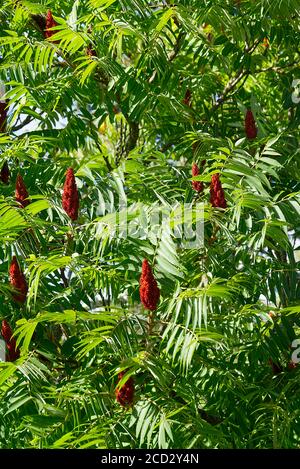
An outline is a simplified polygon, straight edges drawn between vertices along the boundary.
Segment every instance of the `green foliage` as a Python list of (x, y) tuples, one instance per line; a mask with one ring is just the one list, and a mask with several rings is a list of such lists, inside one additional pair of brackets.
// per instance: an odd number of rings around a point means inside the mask
[[(299, 254), (300, 172), (299, 145), (300, 109), (293, 86), (299, 76), (300, 0), (203, 0), (160, 1), (130, 0), (41, 0), (37, 2), (5, 0), (0, 5), (0, 80), (5, 83), (8, 114), (5, 131), (0, 136), (0, 165), (7, 161), (12, 175), (8, 186), (0, 182), (0, 317), (11, 324), (22, 356), (15, 362), (0, 362), (0, 448), (298, 448), (300, 443), (300, 408), (299, 368), (289, 369), (293, 340), (300, 336)], [(138, 294), (142, 259), (150, 260), (161, 292), (160, 305), (152, 317), (143, 308)], [(79, 218), (73, 224), (62, 208), (61, 197), (66, 168), (73, 166), (80, 196)], [(29, 285), (26, 305), (15, 304), (8, 278), (9, 262), (16, 253)], [(183, 245), (184, 207), (199, 202), (193, 221), (203, 223), (203, 244)], [(120, 386), (132, 375), (135, 383), (135, 403), (130, 409), (122, 408), (115, 399), (118, 372), (128, 370)], [(220, 173), (227, 203), (225, 211), (209, 204), (209, 184), (214, 173)], [(16, 174), (22, 174), (32, 202), (21, 210), (14, 198)], [(245, 137), (244, 114), (250, 106), (255, 116), (259, 136), (251, 141)], [(56, 22), (52, 38), (45, 39), (41, 21), (50, 7)], [(202, 195), (191, 190), (191, 167), (194, 160), (202, 170), (194, 179), (205, 183)], [(171, 223), (156, 221), (158, 207), (172, 211)], [(191, 106), (183, 103), (187, 90), (191, 91)], [(272, 372), (271, 362), (279, 365), (281, 373)], [(152, 228), (145, 236), (142, 227)]]

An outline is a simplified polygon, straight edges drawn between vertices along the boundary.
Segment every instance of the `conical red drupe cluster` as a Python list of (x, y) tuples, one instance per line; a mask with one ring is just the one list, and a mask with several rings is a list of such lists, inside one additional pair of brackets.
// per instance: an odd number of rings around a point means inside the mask
[(8, 184), (10, 176), (10, 173), (7, 161), (5, 161), (2, 166), (0, 174), (0, 178), (1, 180), (4, 184)]
[(71, 219), (74, 221), (78, 219), (79, 200), (79, 196), (75, 178), (73, 168), (68, 168), (66, 175), (65, 183), (64, 185), (62, 199), (62, 204), (63, 208)]
[(16, 346), (16, 340), (12, 336), (13, 334), (10, 326), (6, 320), (3, 320), (2, 323), (1, 333), (6, 344), (6, 345), (8, 352), (7, 357), (7, 361), (14, 361), (20, 357), (20, 352), (18, 348)]
[(145, 259), (142, 264), (142, 271), (140, 279), (140, 289), (139, 287), (140, 297), (141, 301), (144, 307), (152, 311), (156, 310), (159, 300), (160, 295), (160, 291), (158, 287), (150, 266), (147, 260)]
[(245, 120), (245, 132), (248, 139), (255, 139), (257, 135), (258, 132), (253, 114), (251, 110), (252, 109), (248, 109), (246, 113)]
[(0, 133), (1, 133), (5, 132), (6, 128), (7, 110), (7, 105), (6, 101), (2, 101), (4, 100), (0, 101)]
[[(199, 192), (199, 193), (203, 191), (204, 187), (203, 182), (201, 181), (192, 181), (192, 186), (195, 191)], [(197, 176), (200, 174), (200, 170), (197, 164), (195, 163), (193, 163), (192, 168), (192, 176)]]
[(219, 178), (219, 174), (217, 173), (212, 175), (211, 183), (210, 188), (210, 203), (211, 203), (213, 207), (224, 208), (228, 207), (227, 206), (224, 193), (221, 182)]
[(12, 330), (10, 326), (6, 320), (3, 320), (2, 323), (1, 333), (3, 338), (6, 341), (4, 342), (9, 342), (13, 334)]
[(15, 195), (16, 201), (20, 203), (23, 208), (30, 204), (30, 200), (28, 198), (29, 195), (26, 186), (22, 177), (19, 173), (16, 182), (16, 186)]
[(10, 279), (10, 283), (11, 285), (17, 292), (13, 294), (13, 297), (16, 302), (23, 303), (26, 301), (26, 297), (28, 290), (28, 286), (24, 275), (22, 271), (19, 266), (16, 256), (13, 256), (10, 266), (9, 271)]
[[(133, 404), (134, 396), (134, 381), (132, 377), (131, 376), (121, 388), (116, 388), (115, 395), (116, 393), (116, 399), (123, 407), (127, 407), (132, 405)], [(125, 370), (118, 374), (118, 382), (122, 381), (121, 380), (124, 376), (126, 372)]]
[[(44, 32), (44, 37), (46, 38), (50, 38), (57, 32), (49, 29), (58, 25), (54, 18), (53, 18), (51, 10), (48, 10), (46, 17), (46, 28)], [(54, 41), (57, 42), (59, 41)]]

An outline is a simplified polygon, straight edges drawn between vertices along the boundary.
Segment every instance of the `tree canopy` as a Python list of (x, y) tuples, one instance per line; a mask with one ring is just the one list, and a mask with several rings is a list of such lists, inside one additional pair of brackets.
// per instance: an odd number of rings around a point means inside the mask
[[(0, 307), (2, 354), (6, 361), (0, 362), (0, 448), (298, 448), (300, 443), (300, 375), (297, 352), (300, 324), (299, 285), (300, 141), (299, 0), (74, 0), (2, 0), (0, 7)], [(197, 236), (191, 243), (186, 238), (186, 227)]]

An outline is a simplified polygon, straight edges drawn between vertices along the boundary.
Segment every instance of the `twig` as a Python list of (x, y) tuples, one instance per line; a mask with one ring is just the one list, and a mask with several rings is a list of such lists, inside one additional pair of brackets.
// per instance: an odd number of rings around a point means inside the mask
[(254, 74), (259, 73), (265, 73), (269, 71), (274, 71), (275, 73), (279, 73), (279, 74), (284, 72), (286, 68), (289, 68), (294, 66), (299, 67), (299, 61), (296, 60), (291, 63), (284, 65), (280, 67), (273, 66), (262, 69), (255, 70)]
[(249, 71), (241, 69), (231, 80), (229, 80), (217, 102), (216, 102), (212, 108), (212, 112), (213, 112), (217, 109), (223, 104), (227, 97), (227, 96), (246, 75), (250, 73)]
[(28, 115), (20, 124), (15, 126), (12, 128), (12, 132), (15, 132), (19, 130), (28, 124), (32, 121), (32, 117)]
[(62, 280), (65, 288), (68, 288), (69, 287), (69, 283), (65, 275), (65, 269), (64, 267), (60, 269), (61, 277)]
[(112, 167), (108, 159), (103, 153), (101, 149), (101, 146), (100, 146), (98, 141), (96, 139), (94, 140), (97, 147), (100, 152), (101, 153), (107, 167), (108, 171), (112, 171), (113, 168)]
[(101, 289), (100, 288), (99, 293), (100, 296), (104, 307), (106, 308), (107, 306), (104, 296)]
[[(182, 31), (178, 34), (173, 50), (169, 52), (168, 57), (168, 61), (171, 62), (175, 59), (178, 54), (180, 50), (182, 40), (184, 37), (186, 32)], [(154, 70), (154, 71), (148, 82), (150, 84), (153, 82), (157, 74), (157, 70)]]

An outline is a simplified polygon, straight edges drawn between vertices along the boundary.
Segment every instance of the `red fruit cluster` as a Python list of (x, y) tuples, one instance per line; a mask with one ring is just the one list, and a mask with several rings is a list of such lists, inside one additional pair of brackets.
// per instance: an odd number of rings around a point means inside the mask
[(26, 186), (22, 177), (19, 173), (16, 180), (16, 186), (15, 195), (16, 201), (20, 203), (20, 204), (23, 208), (30, 204), (30, 200), (28, 199), (29, 195)]
[(28, 290), (28, 286), (24, 275), (22, 271), (19, 266), (19, 265), (15, 255), (13, 258), (10, 265), (9, 271), (10, 279), (10, 283), (11, 285), (17, 292), (13, 294), (13, 297), (16, 302), (23, 303), (26, 301), (26, 297)]
[[(131, 376), (121, 388), (116, 388), (115, 395), (116, 393), (116, 400), (124, 407), (130, 406), (133, 404), (134, 394), (134, 382), (132, 377)], [(127, 371), (123, 371), (118, 374), (118, 382), (122, 381), (121, 380), (124, 376), (126, 372)]]
[[(204, 187), (203, 182), (201, 181), (192, 181), (192, 186), (195, 191), (199, 192), (199, 193), (203, 191)], [(195, 163), (193, 163), (192, 168), (192, 177), (197, 176), (201, 173), (200, 172), (198, 165)]]
[(149, 265), (147, 260), (145, 259), (142, 264), (142, 271), (140, 279), (140, 287), (139, 289), (141, 302), (145, 308), (152, 311), (156, 310), (159, 300), (160, 295), (160, 291), (157, 285), (157, 283), (154, 277), (150, 266)]
[(10, 175), (10, 173), (8, 165), (6, 161), (5, 161), (1, 169), (0, 176), (1, 181), (5, 184), (8, 184), (9, 179)]
[(63, 208), (71, 219), (74, 221), (78, 219), (79, 200), (79, 196), (75, 178), (74, 173), (72, 168), (68, 168), (66, 175), (65, 183), (64, 185), (62, 199), (62, 204)]
[(217, 173), (212, 175), (211, 183), (210, 188), (210, 203), (211, 203), (213, 207), (224, 208), (228, 207), (227, 206), (224, 193), (221, 182), (219, 178), (219, 174)]
[(251, 109), (248, 109), (246, 113), (245, 122), (245, 132), (248, 139), (255, 139), (257, 135), (258, 130), (257, 129), (254, 117), (252, 112)]
[(187, 106), (191, 107), (191, 102), (192, 94), (190, 90), (188, 89), (187, 88), (184, 99), (183, 100), (183, 104), (187, 105)]
[(7, 110), (7, 105), (6, 101), (0, 101), (0, 133), (1, 133), (5, 132), (6, 128)]
[(93, 58), (91, 57), (97, 57), (97, 54), (95, 50), (89, 45), (86, 49), (86, 53), (89, 57)]
[(13, 334), (10, 326), (6, 320), (3, 320), (2, 323), (1, 333), (3, 338), (6, 343), (6, 345), (8, 352), (6, 359), (8, 361), (14, 361), (20, 357), (20, 352), (18, 348), (16, 346), (16, 341), (12, 336)]
[[(57, 26), (57, 22), (53, 18), (51, 10), (48, 10), (46, 17), (46, 28), (44, 32), (44, 37), (46, 38), (50, 38), (57, 32), (50, 29), (56, 26)], [(53, 41), (56, 43), (59, 41)]]
[(263, 40), (263, 46), (267, 49), (268, 49), (270, 44), (269, 45), (269, 41), (268, 37), (265, 37)]
[(293, 369), (297, 368), (297, 363), (295, 363), (292, 359), (288, 364), (288, 369), (292, 370)]

